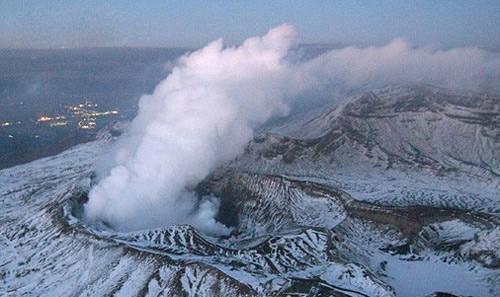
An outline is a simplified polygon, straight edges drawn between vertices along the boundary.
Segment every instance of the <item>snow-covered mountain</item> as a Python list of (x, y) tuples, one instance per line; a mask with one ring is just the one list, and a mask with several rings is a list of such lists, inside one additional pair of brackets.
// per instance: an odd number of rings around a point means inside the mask
[(274, 173), (283, 175), (313, 177), (319, 181), (346, 190), (358, 199), (401, 205), (421, 204), (451, 207), (465, 207), (498, 214), (500, 203), (498, 198), (500, 169), (500, 97), (458, 92), (427, 86), (402, 86), (398, 85), (363, 93), (347, 100), (341, 105), (310, 119), (272, 128), (271, 132), (258, 135), (247, 149), (248, 153), (240, 159), (236, 166), (255, 172)]
[(82, 205), (92, 183), (95, 158), (108, 149), (112, 136), (104, 133), (94, 142), (78, 146), (56, 156), (0, 171), (0, 296), (371, 296), (498, 296), (500, 292), (500, 112), (500, 97), (455, 92), (428, 86), (391, 86), (358, 95), (315, 116), (274, 126), (256, 136), (241, 156), (217, 170), (196, 188), (200, 195), (213, 194), (221, 198), (219, 220), (234, 229), (231, 236), (220, 238), (208, 237), (190, 226), (170, 226), (158, 229), (121, 233), (102, 225), (90, 225), (81, 220)]

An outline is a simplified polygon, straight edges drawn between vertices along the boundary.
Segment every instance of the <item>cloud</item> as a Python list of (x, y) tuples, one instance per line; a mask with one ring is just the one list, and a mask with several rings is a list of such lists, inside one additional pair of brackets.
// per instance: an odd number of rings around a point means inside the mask
[(476, 48), (456, 48), (445, 50), (437, 50), (430, 47), (414, 47), (404, 39), (395, 39), (386, 45), (379, 47), (347, 47), (330, 51), (298, 66), (296, 73), (298, 82), (307, 78), (309, 85), (324, 86), (333, 85), (339, 88), (349, 89), (366, 85), (373, 86), (396, 83), (427, 83), (449, 88), (482, 91), (499, 91), (500, 72), (500, 54), (489, 52)]
[(133, 121), (127, 134), (119, 140), (114, 151), (112, 162), (104, 176), (89, 193), (89, 201), (85, 206), (86, 217), (91, 220), (100, 218), (120, 230), (132, 230), (172, 224), (192, 224), (210, 233), (226, 233), (228, 229), (214, 220), (219, 204), (213, 197), (199, 201), (191, 189), (220, 164), (233, 158), (240, 153), (253, 134), (253, 129), (274, 115), (287, 113), (287, 107), (283, 100), (287, 96), (286, 79), (290, 69), (284, 60), (296, 34), (291, 26), (285, 25), (273, 29), (263, 36), (247, 39), (241, 46), (224, 48), (221, 40), (216, 40), (205, 47), (181, 58), (168, 77), (158, 85), (152, 94), (143, 96), (139, 104), (139, 114)]
[(254, 129), (276, 115), (284, 115), (289, 111), (288, 103), (295, 97), (303, 98), (304, 93), (312, 94), (318, 90), (334, 90), (340, 93), (353, 89), (395, 83), (430, 83), (445, 87), (480, 90), (498, 90), (500, 78), (500, 60), (498, 54), (472, 48), (437, 50), (430, 47), (414, 48), (406, 41), (397, 39), (381, 47), (349, 47), (332, 50), (310, 60), (289, 62), (286, 58), (294, 42), (295, 32), (291, 26), (283, 25), (271, 30), (264, 36), (249, 38), (238, 47), (224, 47), (221, 40), (216, 40), (205, 47), (182, 57), (173, 68), (169, 76), (158, 85), (152, 94), (142, 96), (139, 105), (139, 112), (128, 130), (117, 143), (97, 185), (91, 189), (85, 211), (87, 219), (105, 221), (120, 230), (134, 230), (176, 224), (191, 224), (208, 233), (223, 234), (230, 230), (215, 220), (219, 203), (216, 197), (197, 197), (192, 189), (214, 169), (240, 154), (252, 136)]

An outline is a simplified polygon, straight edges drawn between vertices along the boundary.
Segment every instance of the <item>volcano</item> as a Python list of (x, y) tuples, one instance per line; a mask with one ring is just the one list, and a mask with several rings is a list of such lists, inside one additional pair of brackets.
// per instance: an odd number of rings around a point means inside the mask
[(383, 88), (360, 92), (338, 104), (328, 104), (316, 114), (294, 115), (261, 129), (247, 146), (244, 154), (218, 168), (194, 188), (199, 195), (213, 195), (220, 198), (219, 221), (232, 228), (231, 234), (223, 237), (210, 236), (187, 224), (130, 232), (119, 232), (105, 222), (91, 223), (84, 220), (83, 211), (88, 192), (94, 182), (96, 157), (108, 151), (117, 134), (115, 126), (103, 130), (95, 141), (74, 147), (58, 155), (0, 171), (0, 296), (352, 296), (500, 296), (500, 96), (444, 89), (426, 85), (391, 85)]

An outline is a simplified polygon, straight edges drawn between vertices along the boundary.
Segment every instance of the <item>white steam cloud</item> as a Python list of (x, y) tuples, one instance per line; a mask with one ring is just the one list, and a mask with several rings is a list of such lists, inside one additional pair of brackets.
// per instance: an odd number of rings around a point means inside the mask
[(445, 50), (436, 50), (430, 47), (413, 47), (403, 39), (395, 39), (386, 45), (379, 47), (348, 47), (330, 51), (300, 66), (296, 74), (301, 82), (307, 76), (309, 83), (314, 82), (319, 86), (333, 85), (339, 88), (350, 88), (368, 85), (381, 85), (393, 83), (427, 83), (449, 88), (482, 91), (498, 91), (500, 78), (500, 55), (475, 48), (456, 48)]
[(382, 47), (349, 47), (330, 51), (312, 60), (290, 64), (285, 59), (294, 40), (295, 32), (291, 26), (281, 25), (261, 37), (250, 38), (238, 47), (224, 48), (221, 40), (214, 41), (205, 47), (181, 58), (168, 77), (158, 85), (152, 94), (141, 97), (139, 113), (128, 130), (117, 143), (110, 165), (96, 186), (91, 189), (85, 211), (88, 220), (101, 219), (121, 230), (133, 230), (173, 224), (192, 224), (206, 232), (216, 234), (228, 233), (228, 229), (214, 219), (218, 210), (218, 200), (213, 197), (197, 198), (192, 189), (220, 164), (237, 156), (251, 138), (254, 129), (275, 115), (286, 114), (288, 110), (285, 100), (305, 90), (321, 89), (326, 86), (342, 89), (389, 83), (422, 82), (453, 88), (498, 90), (500, 78), (500, 55), (473, 48), (450, 49), (445, 51), (428, 48), (414, 48), (405, 41), (397, 39)]
[(210, 233), (223, 233), (228, 230), (214, 219), (218, 209), (217, 200), (213, 198), (206, 198), (199, 203), (191, 189), (214, 169), (220, 163), (231, 159), (241, 152), (251, 137), (255, 127), (263, 123), (275, 114), (287, 112), (287, 106), (282, 102), (286, 94), (285, 81), (289, 68), (284, 61), (296, 33), (291, 26), (283, 25), (268, 32), (265, 36), (247, 39), (240, 47), (224, 48), (221, 40), (214, 41), (202, 49), (183, 57), (168, 77), (157, 86), (152, 95), (141, 97), (139, 114), (132, 123), (130, 130), (121, 140), (115, 153), (111, 171), (89, 192), (89, 202), (85, 205), (86, 216), (91, 219), (99, 218), (120, 229), (129, 230), (176, 223), (190, 223)]

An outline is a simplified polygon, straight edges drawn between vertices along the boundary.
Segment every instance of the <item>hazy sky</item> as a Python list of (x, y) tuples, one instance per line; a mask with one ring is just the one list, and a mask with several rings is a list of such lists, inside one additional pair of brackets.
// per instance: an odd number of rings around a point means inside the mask
[(350, 43), (355, 42), (380, 44), (397, 37), (403, 37), (415, 44), (430, 44), (443, 47), (458, 46), (477, 46), (489, 48), (500, 48), (500, 0), (482, 1), (441, 0), (431, 1), (310, 1), (191, 1), (187, 0), (177, 1), (155, 0), (146, 1), (90, 0), (82, 1), (66, 0), (0, 0), (0, 47), (44, 48), (98, 46), (127, 46), (198, 47), (218, 37), (223, 37), (229, 43), (238, 42), (249, 36), (260, 34), (281, 23), (290, 23), (296, 27), (302, 42), (313, 43)]

